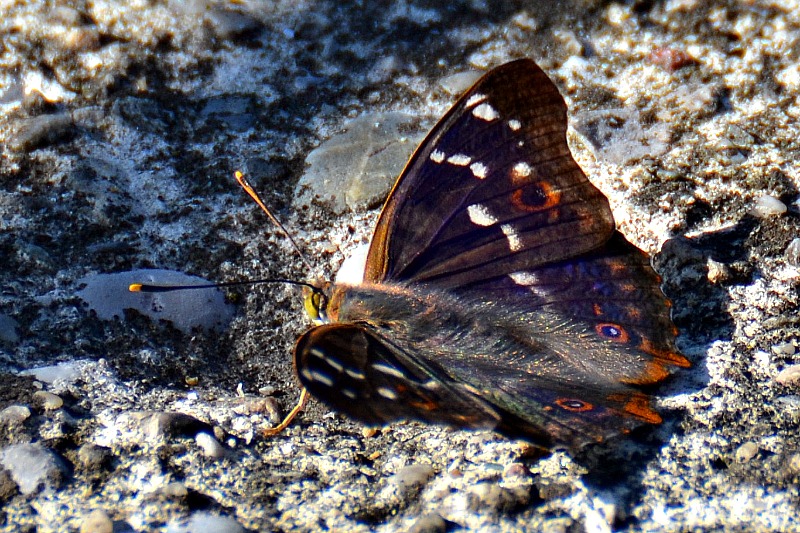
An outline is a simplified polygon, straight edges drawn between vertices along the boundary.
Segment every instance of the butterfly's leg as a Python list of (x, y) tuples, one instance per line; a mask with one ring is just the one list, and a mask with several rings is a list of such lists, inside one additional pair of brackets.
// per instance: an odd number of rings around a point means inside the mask
[(299, 399), (297, 403), (280, 424), (272, 428), (267, 429), (263, 431), (263, 436), (268, 437), (274, 436), (278, 434), (291, 424), (292, 421), (303, 408), (308, 398), (308, 392), (306, 388), (303, 388)]

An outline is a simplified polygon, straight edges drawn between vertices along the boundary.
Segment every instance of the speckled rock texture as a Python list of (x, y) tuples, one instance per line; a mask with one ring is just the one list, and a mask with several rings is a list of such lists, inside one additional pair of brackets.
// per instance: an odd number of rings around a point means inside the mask
[[(795, 531), (800, 520), (800, 405), (798, 304), (800, 4), (762, 0), (632, 2), (539, 2), (470, 0), (447, 2), (238, 1), (58, 2), (0, 0), (0, 414), (0, 530), (12, 532), (165, 531)], [(405, 423), (369, 432), (312, 401), (289, 430), (271, 439), (262, 436), (298, 399), (291, 359), (293, 341), (307, 326), (298, 289), (275, 284), (227, 291), (237, 315), (226, 329), (184, 331), (131, 310), (112, 320), (101, 320), (76, 296), (86, 275), (158, 268), (220, 281), (263, 278), (331, 279), (349, 252), (369, 239), (377, 213), (371, 181), (368, 199), (341, 207), (344, 191), (326, 191), (335, 203), (297, 198), (309, 154), (359, 121), (397, 113), (410, 117), (396, 141), (425, 134), (478, 72), (518, 57), (533, 57), (550, 76), (568, 101), (574, 157), (610, 200), (621, 232), (653, 256), (673, 305), (681, 350), (694, 364), (657, 392), (664, 425), (572, 456), (560, 452), (543, 458), (530, 445), (495, 436)], [(281, 234), (239, 189), (231, 174), (242, 169), (314, 263), (310, 273)], [(346, 158), (340, 158), (325, 169), (349, 177)], [(365, 133), (365, 153), (375, 145)]]

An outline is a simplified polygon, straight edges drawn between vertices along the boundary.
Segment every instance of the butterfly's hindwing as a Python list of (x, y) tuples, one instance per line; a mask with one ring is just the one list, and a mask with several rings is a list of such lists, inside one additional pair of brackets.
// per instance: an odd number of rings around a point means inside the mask
[(472, 300), (492, 301), (513, 310), (521, 316), (545, 312), (568, 318), (572, 323), (584, 325), (582, 339), (593, 337), (594, 342), (579, 340), (575, 331), (565, 331), (549, 336), (549, 342), (564, 345), (564, 357), (578, 356), (586, 365), (591, 364), (598, 375), (604, 374), (621, 383), (647, 385), (663, 380), (670, 372), (670, 366), (688, 367), (689, 363), (678, 351), (674, 342), (676, 331), (670, 317), (669, 303), (659, 288), (659, 278), (650, 266), (647, 256), (617, 233), (604, 246), (595, 252), (535, 269), (525, 270), (459, 288), (454, 292)]

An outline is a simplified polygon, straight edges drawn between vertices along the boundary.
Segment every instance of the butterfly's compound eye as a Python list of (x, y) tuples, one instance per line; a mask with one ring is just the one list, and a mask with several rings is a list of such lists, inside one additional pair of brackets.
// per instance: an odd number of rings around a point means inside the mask
[(323, 301), (323, 296), (322, 292), (318, 290), (304, 289), (304, 307), (307, 314), (315, 325), (322, 325), (325, 321), (323, 315), (324, 310), (322, 309)]

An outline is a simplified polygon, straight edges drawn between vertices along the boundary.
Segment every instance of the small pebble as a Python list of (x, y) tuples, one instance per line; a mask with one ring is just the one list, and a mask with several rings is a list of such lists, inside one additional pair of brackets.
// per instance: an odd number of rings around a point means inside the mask
[(0, 411), (0, 424), (19, 424), (31, 417), (31, 411), (27, 406), (19, 405), (11, 405)]
[(797, 386), (800, 382), (800, 365), (790, 365), (781, 370), (776, 377), (775, 380), (778, 384), (785, 386)]
[(230, 40), (246, 36), (250, 34), (256, 34), (263, 26), (259, 20), (246, 13), (214, 5), (216, 6), (210, 8), (206, 14), (206, 19), (213, 30), (219, 38)]
[(454, 95), (458, 95), (462, 94), (476, 82), (480, 78), (483, 73), (475, 70), (471, 70), (469, 71), (461, 72), (444, 77), (439, 80), (440, 86), (449, 94)]
[(785, 395), (787, 396), (776, 397), (773, 404), (784, 413), (789, 418), (795, 423), (800, 422), (800, 396), (796, 395)]
[(712, 283), (718, 283), (724, 281), (730, 277), (730, 272), (727, 265), (709, 258), (707, 261), (708, 274), (707, 275), (708, 280)]
[(98, 446), (90, 443), (84, 443), (79, 449), (77, 453), (77, 462), (79, 466), (86, 470), (93, 471), (98, 470), (111, 459), (112, 454), (110, 449), (102, 446)]
[(188, 489), (184, 483), (178, 482), (172, 482), (162, 486), (160, 492), (165, 496), (176, 499), (181, 499), (187, 497), (189, 493)]
[(673, 72), (685, 66), (696, 64), (698, 62), (684, 50), (667, 47), (658, 47), (651, 51), (646, 58), (649, 62), (658, 66), (668, 72)]
[(411, 533), (447, 533), (449, 530), (448, 523), (442, 516), (437, 513), (428, 513), (419, 518), (411, 527), (408, 531)]
[(762, 195), (755, 203), (750, 212), (755, 216), (761, 218), (766, 218), (772, 216), (776, 216), (784, 214), (787, 210), (787, 206), (776, 197), (769, 195)]
[(41, 146), (57, 142), (71, 134), (73, 130), (73, 119), (69, 113), (57, 113), (34, 117), (20, 121), (16, 133), (9, 139), (8, 147), (17, 152), (32, 150)]
[(430, 464), (413, 464), (404, 467), (399, 471), (390, 479), (390, 483), (394, 484), (398, 489), (405, 490), (423, 485), (436, 473)]
[(33, 399), (46, 411), (50, 411), (60, 409), (63, 405), (63, 401), (61, 397), (53, 393), (45, 391), (38, 391), (33, 394)]
[(113, 533), (113, 522), (107, 513), (101, 509), (96, 509), (85, 516), (80, 525), (80, 533)]
[(21, 375), (30, 375), (34, 377), (38, 380), (48, 384), (52, 384), (58, 380), (63, 380), (65, 386), (70, 384), (80, 376), (81, 372), (81, 363), (77, 361), (69, 361), (50, 366), (39, 367), (23, 371)]
[(481, 482), (469, 488), (469, 508), (477, 512), (485, 512), (490, 509), (501, 511), (508, 511), (525, 504), (530, 500), (530, 491), (523, 487), (507, 488), (501, 486), (493, 482)]
[(771, 348), (774, 354), (779, 355), (794, 355), (796, 352), (796, 345), (792, 342), (782, 342), (774, 344)]
[(527, 11), (521, 11), (512, 17), (511, 22), (518, 27), (524, 30), (533, 31), (540, 27), (538, 20)]
[(172, 412), (166, 412), (164, 413), (154, 413), (149, 417), (144, 417), (142, 422), (146, 422), (146, 427), (151, 437), (167, 436), (171, 437), (184, 436), (193, 436), (202, 431), (206, 431), (213, 432), (213, 429), (206, 423), (188, 414)]
[(785, 258), (789, 264), (796, 267), (800, 267), (800, 238), (794, 238), (787, 247), (785, 251)]
[(402, 61), (396, 56), (392, 55), (388, 55), (381, 58), (374, 62), (367, 74), (367, 79), (369, 83), (376, 84), (386, 83), (396, 78), (397, 74), (403, 67)]
[(249, 417), (251, 421), (260, 420), (264, 420), (273, 426), (281, 422), (283, 418), (280, 406), (275, 398), (271, 397), (259, 397), (246, 396), (235, 399), (233, 409), (233, 413)]
[(529, 477), (531, 473), (527, 466), (521, 463), (512, 463), (504, 470), (503, 477), (506, 478), (520, 478)]
[(735, 457), (738, 463), (747, 463), (757, 454), (759, 449), (757, 444), (753, 442), (749, 441), (740, 445), (735, 452)]
[(359, 211), (381, 204), (422, 137), (417, 131), (415, 116), (399, 113), (375, 113), (364, 115), (344, 125), (345, 131), (332, 137), (310, 152), (306, 158), (307, 168), (295, 187), (293, 205), (299, 209), (317, 202), (336, 214), (342, 214), (348, 210)]
[(195, 513), (187, 520), (178, 521), (167, 523), (166, 533), (205, 533), (209, 532), (220, 533), (244, 533), (244, 528), (232, 517), (215, 515), (205, 511), (200, 511)]
[(800, 454), (794, 454), (790, 456), (786, 462), (786, 466), (785, 468), (790, 476), (795, 476), (800, 474)]
[(204, 455), (209, 458), (216, 459), (222, 458), (226, 455), (227, 451), (223, 445), (213, 436), (211, 434), (204, 432), (196, 434), (195, 441), (202, 450)]

